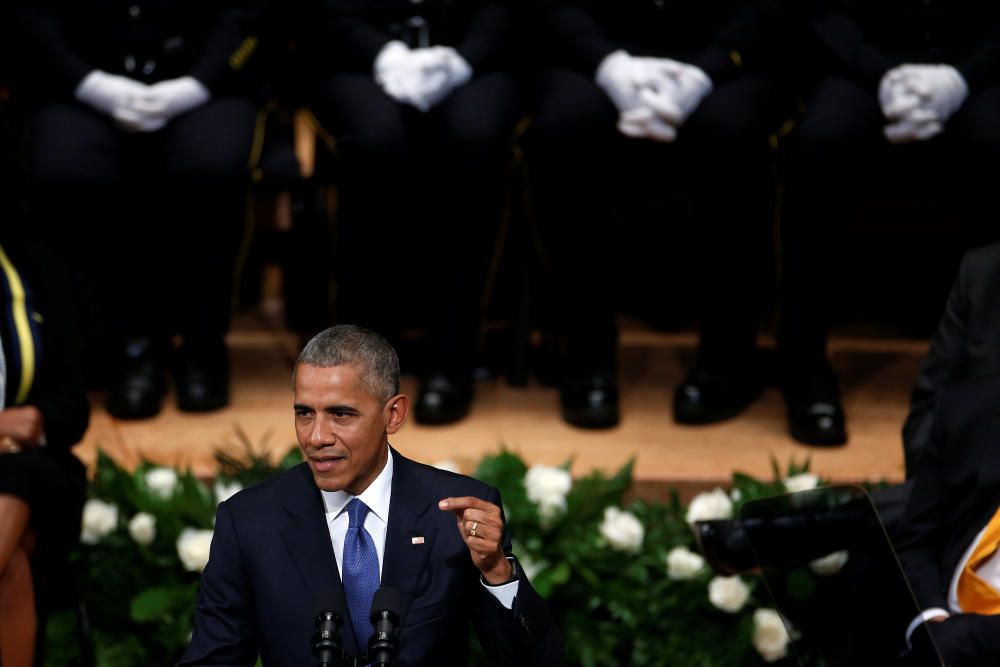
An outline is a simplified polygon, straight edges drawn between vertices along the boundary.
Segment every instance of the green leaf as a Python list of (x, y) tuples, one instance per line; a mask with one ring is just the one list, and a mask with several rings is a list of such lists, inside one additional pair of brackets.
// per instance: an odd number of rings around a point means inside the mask
[(133, 621), (140, 623), (147, 623), (159, 620), (169, 612), (174, 601), (174, 590), (167, 588), (158, 587), (144, 590), (132, 599), (130, 607), (130, 615)]

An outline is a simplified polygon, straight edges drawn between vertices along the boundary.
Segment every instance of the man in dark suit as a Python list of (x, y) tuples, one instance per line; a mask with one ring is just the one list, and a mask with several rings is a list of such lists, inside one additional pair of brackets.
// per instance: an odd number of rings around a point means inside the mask
[(996, 447), (1000, 431), (1000, 376), (957, 384), (941, 392), (935, 410), (932, 433), (897, 535), (896, 549), (923, 614), (912, 621), (910, 632), (916, 659), (939, 665), (923, 630), (917, 630), (921, 620), (935, 621), (926, 626), (947, 666), (998, 664), (1000, 657), (1000, 585), (1000, 557), (995, 553), (1000, 501), (1000, 448)]
[(241, 493), (219, 506), (210, 560), (203, 574), (192, 641), (180, 665), (253, 665), (259, 654), (264, 665), (306, 665), (316, 663), (309, 650), (318, 598), (330, 596), (344, 617), (343, 647), (354, 656), (364, 655), (373, 629), (367, 619), (374, 591), (380, 584), (400, 592), (399, 665), (464, 665), (470, 620), (487, 654), (497, 665), (562, 664), (562, 650), (544, 602), (533, 589), (513, 558), (498, 491), (477, 481), (408, 460), (389, 446), (388, 436), (397, 432), (408, 415), (409, 399), (398, 391), (398, 360), (392, 347), (380, 336), (354, 326), (337, 326), (318, 334), (301, 352), (294, 375), (296, 436), (307, 462), (270, 481)]
[(903, 430), (907, 474), (912, 477), (919, 469), (919, 461), (931, 438), (934, 401), (945, 387), (963, 380), (988, 377), (1000, 374), (1000, 244), (993, 244), (968, 252), (963, 260), (938, 327), (931, 341), (930, 351), (921, 366), (912, 391), (910, 409)]

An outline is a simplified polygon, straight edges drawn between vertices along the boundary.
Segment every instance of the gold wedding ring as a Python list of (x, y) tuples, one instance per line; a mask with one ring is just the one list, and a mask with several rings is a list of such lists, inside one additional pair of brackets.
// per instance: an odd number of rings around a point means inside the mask
[(8, 453), (18, 453), (23, 450), (20, 445), (10, 436), (4, 436), (0, 442), (0, 446)]
[(478, 521), (474, 521), (470, 531), (470, 536), (475, 537), (477, 536), (477, 533)]

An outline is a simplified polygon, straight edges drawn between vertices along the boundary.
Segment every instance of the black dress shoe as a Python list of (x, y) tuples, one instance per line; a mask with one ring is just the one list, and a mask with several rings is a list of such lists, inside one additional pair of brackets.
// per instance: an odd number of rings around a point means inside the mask
[(123, 356), (117, 376), (112, 383), (105, 407), (112, 416), (122, 419), (142, 419), (152, 417), (159, 413), (166, 390), (166, 383), (163, 369), (155, 354), (153, 340), (145, 338), (131, 339), (126, 343)]
[(431, 373), (420, 382), (415, 408), (415, 418), (418, 423), (428, 425), (444, 425), (459, 421), (468, 415), (471, 406), (473, 391), (471, 379), (459, 378), (455, 374)]
[(761, 393), (762, 387), (759, 381), (750, 373), (738, 373), (731, 375), (697, 366), (675, 390), (673, 402), (673, 412), (675, 421), (682, 424), (708, 424), (723, 421), (736, 416), (748, 407)]
[(786, 380), (783, 389), (788, 415), (790, 435), (798, 442), (819, 446), (833, 446), (845, 444), (847, 439), (844, 413), (835, 376), (826, 362), (821, 365), (792, 373)]
[(598, 372), (575, 377), (564, 383), (560, 390), (561, 413), (564, 420), (571, 425), (588, 429), (600, 429), (611, 428), (617, 425), (620, 419), (619, 410), (619, 396), (617, 382), (611, 373)]
[(223, 343), (209, 351), (201, 350), (196, 352), (182, 348), (179, 353), (179, 357), (174, 373), (178, 409), (185, 412), (208, 412), (226, 407), (230, 401), (229, 372), (227, 353)]

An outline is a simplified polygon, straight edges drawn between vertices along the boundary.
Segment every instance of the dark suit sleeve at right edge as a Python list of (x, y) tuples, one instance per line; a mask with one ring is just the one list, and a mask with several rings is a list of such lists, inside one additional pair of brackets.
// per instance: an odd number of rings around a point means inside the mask
[(948, 443), (947, 406), (948, 393), (939, 398), (934, 416), (932, 434), (904, 512), (895, 547), (900, 561), (921, 610), (936, 607), (947, 609), (947, 589), (952, 573), (943, 573), (940, 566), (945, 545), (947, 527), (944, 522), (949, 501), (945, 473)]
[(258, 650), (253, 638), (252, 602), (246, 579), (233, 519), (226, 503), (221, 503), (218, 509), (209, 562), (202, 574), (200, 590), (194, 616), (194, 629), (191, 643), (177, 667), (209, 666), (250, 667), (257, 662)]
[(903, 437), (907, 476), (911, 477), (917, 473), (921, 456), (928, 446), (932, 433), (934, 401), (944, 387), (964, 377), (966, 372), (967, 330), (970, 314), (969, 298), (967, 285), (970, 279), (970, 263), (967, 255), (962, 262), (958, 278), (953, 286), (945, 307), (944, 313), (931, 341), (929, 353), (922, 364), (915, 381), (911, 396), (910, 410), (903, 427)]
[[(552, 620), (547, 604), (533, 588), (522, 569), (519, 579), (518, 590), (512, 610), (505, 609), (495, 597), (480, 585), (478, 594), (479, 600), (474, 620), (477, 636), (492, 665), (499, 665), (515, 667), (536, 666), (559, 667), (565, 663), (563, 646), (558, 632)], [(491, 493), (486, 499), (502, 509), (503, 505), (498, 491), (491, 489)], [(511, 556), (510, 536), (508, 531), (504, 540), (504, 551)]]

